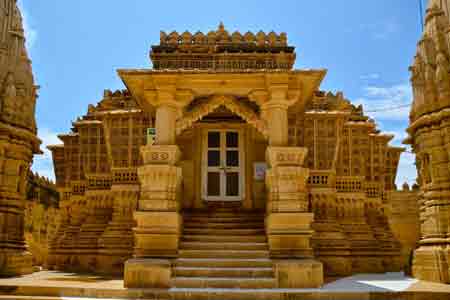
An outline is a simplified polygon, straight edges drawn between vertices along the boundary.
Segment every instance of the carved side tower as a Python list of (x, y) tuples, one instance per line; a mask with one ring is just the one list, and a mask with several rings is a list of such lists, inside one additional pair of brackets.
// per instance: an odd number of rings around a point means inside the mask
[(420, 192), (419, 197), (421, 229), (421, 236), (418, 249), (414, 252), (413, 269), (413, 275), (420, 279), (450, 283), (449, 265), (450, 259), (449, 225), (450, 197), (450, 77), (449, 51), (450, 35), (449, 9), (450, 1), (446, 0), (431, 0), (426, 14), (424, 31), (422, 37), (418, 43), (417, 52), (413, 64), (410, 69), (412, 74), (411, 79), (414, 95), (414, 99), (410, 115), (409, 138), (405, 142), (411, 144), (416, 155), (416, 164), (419, 175)]
[(15, 0), (0, 1), (0, 250), (0, 275), (13, 275), (31, 273), (31, 255), (27, 250), (24, 238), (24, 212), (27, 177), (33, 155), (39, 152), (39, 141), (36, 136), (36, 128), (34, 115), (35, 109), (37, 87), (34, 84), (30, 61), (25, 48), (25, 41), (21, 16)]

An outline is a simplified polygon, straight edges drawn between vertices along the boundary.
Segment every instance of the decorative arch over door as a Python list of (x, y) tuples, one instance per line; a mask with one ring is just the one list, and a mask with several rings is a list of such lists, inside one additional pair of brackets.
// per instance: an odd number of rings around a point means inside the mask
[(266, 138), (268, 137), (266, 122), (250, 107), (248, 105), (232, 96), (226, 95), (214, 95), (207, 100), (206, 102), (200, 103), (184, 114), (176, 121), (176, 131), (177, 135), (181, 134), (186, 129), (191, 127), (196, 122), (213, 112), (221, 106), (223, 106), (244, 120), (251, 125)]

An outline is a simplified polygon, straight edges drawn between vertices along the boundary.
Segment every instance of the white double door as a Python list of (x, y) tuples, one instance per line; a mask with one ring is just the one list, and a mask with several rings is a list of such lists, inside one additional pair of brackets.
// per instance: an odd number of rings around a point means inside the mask
[(223, 129), (206, 130), (204, 137), (203, 166), (203, 196), (205, 200), (212, 201), (237, 201), (242, 200), (243, 188), (243, 164), (242, 141), (242, 137), (239, 130)]

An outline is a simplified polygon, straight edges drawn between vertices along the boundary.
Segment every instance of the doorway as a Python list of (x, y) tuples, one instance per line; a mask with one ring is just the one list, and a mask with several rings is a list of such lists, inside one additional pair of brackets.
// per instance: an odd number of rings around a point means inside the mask
[(243, 197), (244, 173), (243, 175), (244, 166), (242, 149), (243, 144), (241, 131), (238, 129), (212, 129), (206, 131), (204, 136), (202, 164), (203, 182), (203, 198), (207, 201), (241, 201)]

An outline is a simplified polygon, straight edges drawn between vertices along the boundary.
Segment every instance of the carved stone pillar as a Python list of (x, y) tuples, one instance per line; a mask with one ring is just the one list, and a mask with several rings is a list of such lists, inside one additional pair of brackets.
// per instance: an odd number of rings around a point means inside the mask
[(288, 109), (289, 103), (284, 96), (277, 96), (272, 93), (272, 97), (276, 97), (263, 104), (261, 108), (263, 113), (262, 113), (268, 125), (269, 145), (272, 146), (288, 146)]
[(155, 127), (157, 134), (156, 144), (161, 145), (175, 145), (176, 129), (176, 120), (177, 110), (176, 106), (168, 104), (163, 104), (158, 106), (156, 110), (156, 122)]
[[(266, 158), (269, 168), (266, 174), (266, 184), (268, 192), (267, 203), (266, 230), (270, 253), (273, 258), (278, 258), (275, 262), (275, 268), (280, 287), (298, 288), (303, 287), (319, 287), (323, 282), (323, 268), (321, 263), (312, 259), (314, 255), (310, 242), (313, 232), (311, 225), (313, 218), (313, 214), (309, 212), (306, 185), (309, 173), (308, 169), (302, 167), (307, 152), (307, 148), (293, 147), (276, 147), (268, 146), (266, 153)], [(297, 274), (310, 274), (300, 280)]]
[(170, 263), (161, 263), (161, 260), (154, 260), (150, 258), (176, 257), (178, 253), (179, 239), (182, 226), (182, 218), (179, 212), (179, 198), (182, 176), (181, 168), (176, 165), (180, 157), (179, 147), (175, 145), (148, 145), (141, 148), (144, 164), (138, 170), (138, 175), (141, 185), (140, 199), (134, 217), (137, 226), (134, 230), (135, 241), (134, 250), (134, 255), (136, 259), (128, 260), (125, 265), (125, 287), (165, 287), (169, 283), (155, 280), (154, 276), (160, 276), (162, 266), (168, 270), (164, 272), (170, 272)]
[(306, 187), (306, 182), (309, 174), (309, 170), (302, 167), (303, 162), (306, 155), (307, 149), (298, 147), (268, 147), (266, 154), (266, 158), (269, 165), (269, 169), (266, 175), (266, 183), (268, 192), (267, 203), (267, 212), (266, 227), (268, 236), (271, 255), (277, 257), (313, 257), (312, 249), (310, 245), (310, 239), (312, 232), (310, 225), (313, 219), (313, 214), (308, 212), (308, 203)]

